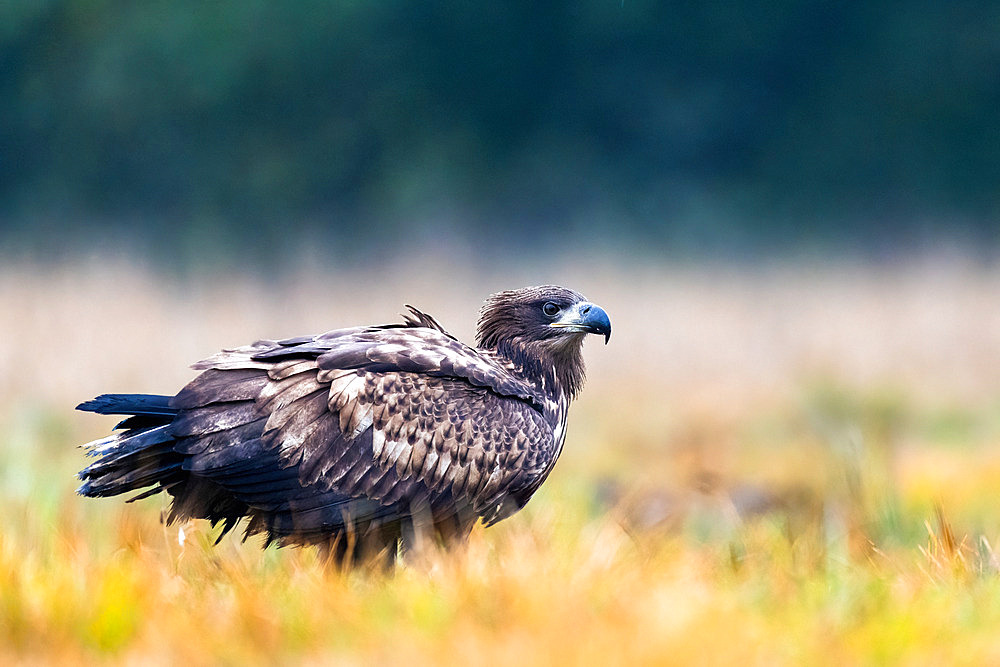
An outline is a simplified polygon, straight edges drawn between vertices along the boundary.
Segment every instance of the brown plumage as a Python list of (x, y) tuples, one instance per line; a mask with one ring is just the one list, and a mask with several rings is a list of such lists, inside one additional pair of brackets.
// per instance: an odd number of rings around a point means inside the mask
[(170, 519), (200, 518), (224, 525), (223, 535), (246, 517), (246, 535), (261, 533), (283, 544), (327, 544), (341, 557), (396, 556), (397, 546), (431, 534), (444, 541), (464, 537), (478, 519), (490, 525), (520, 510), (549, 474), (563, 446), (567, 407), (585, 378), (580, 346), (587, 332), (611, 336), (607, 314), (574, 291), (555, 286), (541, 286), (492, 294), (481, 310), (475, 349), (456, 340), (431, 317), (411, 307), (402, 324), (340, 329), (317, 336), (256, 343), (219, 353), (193, 366), (203, 372), (174, 396), (109, 394), (77, 406), (83, 411), (128, 415), (113, 435), (87, 445), (97, 460), (80, 473), (80, 494), (97, 497), (140, 491), (139, 498), (164, 490), (173, 497)]

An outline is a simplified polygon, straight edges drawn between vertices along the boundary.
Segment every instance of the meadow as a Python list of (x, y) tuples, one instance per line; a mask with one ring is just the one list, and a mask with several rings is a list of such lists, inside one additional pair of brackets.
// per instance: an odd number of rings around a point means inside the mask
[[(632, 265), (594, 258), (495, 269), (400, 262), (389, 269), (333, 270), (316, 265), (269, 279), (252, 270), (171, 277), (135, 262), (94, 256), (50, 266), (11, 260), (0, 269), (0, 663), (9, 664), (745, 664), (988, 664), (1000, 662), (1000, 446), (1000, 269), (956, 253), (879, 265), (855, 261), (783, 262), (757, 267)], [(554, 474), (525, 510), (491, 529), (476, 528), (467, 547), (407, 562), (393, 572), (327, 567), (313, 549), (260, 549), (259, 540), (230, 535), (213, 548), (216, 532), (202, 522), (163, 526), (161, 496), (130, 504), (77, 497), (75, 473), (86, 461), (78, 445), (106, 434), (115, 420), (71, 410), (80, 401), (106, 391), (171, 393), (195, 375), (187, 366), (223, 347), (365, 323), (395, 322), (405, 302), (430, 312), (461, 339), (471, 342), (479, 303), (493, 290), (554, 281), (577, 289), (609, 311), (615, 331), (606, 348), (594, 337), (585, 346), (589, 382), (571, 412), (567, 446)]]

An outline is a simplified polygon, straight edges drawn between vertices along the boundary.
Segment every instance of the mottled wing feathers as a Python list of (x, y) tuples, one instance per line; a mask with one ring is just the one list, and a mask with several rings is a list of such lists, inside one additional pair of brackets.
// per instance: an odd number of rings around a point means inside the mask
[(458, 380), (404, 373), (387, 373), (373, 380), (372, 445), (374, 457), (383, 466), (391, 466), (402, 479), (417, 478), (434, 491), (468, 499), (477, 513), (488, 517), (495, 509), (501, 495), (523, 488), (545, 473), (554, 447), (552, 432), (540, 413), (519, 400), (501, 396)]
[(402, 483), (412, 480), (434, 493), (446, 493), (453, 497), (466, 499), (478, 513), (487, 511), (496, 501), (499, 494), (543, 475), (553, 449), (553, 435), (540, 413), (519, 399), (503, 397), (459, 379), (424, 376), (405, 372), (371, 373), (350, 372), (335, 376), (330, 385), (326, 417), (318, 416), (321, 410), (315, 407), (317, 421), (326, 420), (322, 449), (314, 446), (313, 441), (302, 442), (279, 431), (264, 432), (288, 461), (300, 463), (303, 483), (386, 501), (398, 500), (396, 484), (388, 485), (381, 474), (368, 474), (358, 465), (373, 464)]
[[(217, 481), (252, 506), (274, 511), (346, 511), (371, 517), (420, 498), (463, 504), (490, 522), (523, 505), (518, 491), (536, 487), (552, 459), (555, 443), (534, 388), (492, 359), (450, 337), (434, 320), (414, 309), (406, 325), (339, 330), (314, 337), (258, 342), (242, 348), (224, 351), (195, 365), (204, 371), (171, 401), (171, 408), (181, 411), (170, 428), (179, 439), (178, 450), (192, 456), (184, 467)], [(281, 472), (263, 473), (255, 470), (270, 456)], [(504, 506), (504, 498), (512, 493), (517, 507)], [(295, 484), (317, 496), (313, 501), (298, 491)], [(360, 509), (353, 500), (366, 501)]]

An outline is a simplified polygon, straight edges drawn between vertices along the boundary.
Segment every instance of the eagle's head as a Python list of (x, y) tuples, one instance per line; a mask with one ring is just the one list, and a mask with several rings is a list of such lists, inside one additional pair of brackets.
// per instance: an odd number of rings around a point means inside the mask
[(581, 350), (583, 340), (588, 333), (603, 335), (607, 344), (611, 334), (611, 325), (607, 313), (575, 291), (555, 285), (545, 285), (501, 292), (491, 295), (482, 306), (477, 331), (477, 343), (480, 348), (493, 350), (524, 367), (527, 372), (552, 373), (569, 396), (575, 395), (582, 386), (584, 371)]

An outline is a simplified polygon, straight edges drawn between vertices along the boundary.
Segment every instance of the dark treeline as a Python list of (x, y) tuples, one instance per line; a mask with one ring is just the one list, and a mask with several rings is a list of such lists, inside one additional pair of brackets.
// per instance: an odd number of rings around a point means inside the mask
[(555, 243), (565, 225), (584, 236), (609, 224), (642, 244), (769, 243), (901, 237), (961, 229), (973, 238), (994, 238), (1000, 199), (1000, 3), (871, 0), (867, 2), (656, 2), (648, 0), (574, 0), (570, 2), (339, 2), (11, 0), (0, 11), (0, 223), (10, 239), (74, 233), (137, 226), (139, 235), (191, 243), (235, 238), (266, 247), (293, 232), (355, 238), (369, 230), (398, 231), (433, 222), (433, 231), (484, 234), (498, 241), (523, 230), (551, 229), (544, 242)]

